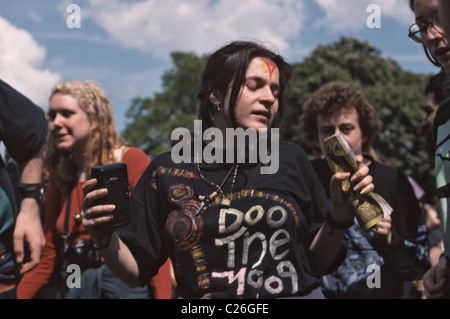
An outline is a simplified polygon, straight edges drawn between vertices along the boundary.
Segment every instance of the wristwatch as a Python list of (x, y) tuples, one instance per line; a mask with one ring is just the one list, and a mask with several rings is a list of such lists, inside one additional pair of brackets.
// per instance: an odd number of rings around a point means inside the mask
[(37, 184), (28, 184), (22, 183), (18, 185), (18, 189), (20, 197), (21, 200), (25, 198), (32, 198), (36, 199), (39, 204), (42, 202), (43, 196), (43, 186), (41, 183)]

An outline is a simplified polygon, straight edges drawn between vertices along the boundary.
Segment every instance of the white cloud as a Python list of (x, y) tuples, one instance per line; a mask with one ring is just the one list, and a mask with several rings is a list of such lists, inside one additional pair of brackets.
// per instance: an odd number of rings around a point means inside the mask
[(381, 15), (381, 21), (385, 18), (389, 18), (397, 20), (400, 23), (405, 25), (413, 23), (414, 19), (413, 14), (409, 8), (407, 0), (328, 0), (315, 0), (316, 2), (325, 13), (325, 17), (318, 19), (315, 25), (318, 27), (325, 28), (335, 31), (342, 31), (357, 30), (366, 27), (367, 18), (371, 15), (372, 11), (367, 12), (368, 5), (375, 4), (379, 6)]
[(60, 80), (60, 75), (40, 68), (46, 56), (46, 50), (36, 42), (28, 31), (16, 27), (0, 16), (0, 77), (6, 82), (25, 95), (37, 104), (42, 106), (47, 104), (48, 99), (51, 87)]
[(153, 54), (159, 57), (167, 57), (169, 53), (177, 50), (184, 51), (193, 51), (199, 54), (211, 52), (224, 44), (234, 40), (254, 40), (272, 43), (282, 54), (286, 54), (289, 49), (289, 40), (296, 37), (303, 28), (302, 21), (305, 14), (303, 0), (213, 0), (182, 1), (176, 0), (145, 0), (137, 2), (128, 2), (121, 0), (89, 0), (90, 6), (87, 16), (95, 20), (115, 41), (127, 47), (139, 49)]

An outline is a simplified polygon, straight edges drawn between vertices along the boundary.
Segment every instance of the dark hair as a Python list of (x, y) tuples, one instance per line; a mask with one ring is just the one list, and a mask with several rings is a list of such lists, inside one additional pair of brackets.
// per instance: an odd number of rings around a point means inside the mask
[(198, 118), (203, 120), (203, 130), (214, 126), (213, 119), (214, 106), (210, 100), (211, 93), (215, 91), (220, 92), (223, 104), (226, 93), (232, 83), (229, 108), (230, 116), (233, 122), (233, 126), (236, 126), (236, 120), (234, 115), (235, 107), (240, 91), (244, 83), (247, 69), (253, 58), (260, 57), (265, 58), (270, 60), (276, 64), (279, 70), (280, 76), (279, 80), (280, 90), (278, 97), (279, 105), (277, 117), (275, 125), (278, 125), (278, 121), (281, 117), (284, 106), (284, 100), (283, 93), (288, 83), (291, 73), (291, 67), (281, 56), (273, 52), (261, 45), (253, 42), (235, 41), (223, 47), (211, 55), (208, 60), (202, 75), (199, 89), (197, 95), (199, 102), (199, 109)]
[[(434, 66), (441, 67), (440, 63), (433, 57), (426, 46), (422, 43), (423, 48), (426, 56), (428, 59)], [(412, 11), (415, 12), (415, 9), (414, 4), (415, 0), (409, 0), (409, 6)]]
[(375, 108), (372, 106), (361, 92), (354, 89), (346, 83), (342, 82), (331, 82), (323, 85), (312, 94), (302, 107), (303, 112), (300, 118), (300, 127), (304, 140), (310, 147), (319, 151), (315, 142), (318, 140), (318, 134), (317, 119), (318, 115), (329, 115), (343, 108), (353, 108), (357, 111), (359, 124), (363, 135), (367, 137), (367, 141), (362, 146), (363, 151), (368, 152), (382, 127), (382, 123), (377, 116)]
[(447, 98), (450, 97), (450, 71), (442, 70), (441, 72), (431, 77), (428, 81), (425, 88), (425, 94), (434, 93), (434, 102), (439, 105), (442, 102)]

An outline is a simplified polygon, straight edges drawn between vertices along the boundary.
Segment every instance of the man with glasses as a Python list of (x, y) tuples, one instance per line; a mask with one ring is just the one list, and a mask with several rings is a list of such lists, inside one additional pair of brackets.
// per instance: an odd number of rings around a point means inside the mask
[[(424, 275), (425, 292), (428, 297), (435, 298), (450, 296), (450, 208), (450, 98), (445, 101), (441, 103), (436, 113), (434, 121), (434, 132), (436, 140), (435, 162), (436, 182), (440, 210), (442, 221), (445, 253), (441, 257), (437, 265)], [(449, 40), (445, 35), (439, 15), (439, 0), (410, 0), (410, 8), (414, 11), (416, 23), (411, 26), (409, 30), (409, 36), (415, 41), (423, 44), (427, 56), (434, 65), (450, 70), (450, 51)]]
[(428, 38), (428, 32), (434, 33), (433, 37), (442, 37), (443, 32), (439, 20), (439, 15), (435, 15), (432, 22), (421, 21), (419, 18), (416, 23), (415, 23), (410, 26), (408, 36), (413, 40), (418, 43), (423, 44), (424, 50), (427, 57), (434, 66), (440, 66), (439, 62), (431, 55), (425, 43)]

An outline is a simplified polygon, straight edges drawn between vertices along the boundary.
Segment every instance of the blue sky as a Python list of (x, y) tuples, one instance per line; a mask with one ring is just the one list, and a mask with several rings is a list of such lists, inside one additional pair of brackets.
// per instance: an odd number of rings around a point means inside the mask
[[(371, 43), (381, 51), (382, 55), (398, 62), (403, 69), (417, 73), (435, 73), (439, 70), (429, 63), (420, 46), (407, 37), (408, 28), (414, 21), (414, 17), (408, 6), (408, 0), (143, 0), (73, 0), (69, 1), (39, 0), (20, 0), (12, 1), (0, 0), (0, 78), (17, 88), (45, 110), (51, 87), (59, 81), (86, 80), (97, 80), (107, 92), (112, 102), (117, 129), (120, 133), (126, 125), (125, 113), (134, 97), (152, 97), (160, 88), (161, 75), (171, 67), (170, 53), (174, 51), (187, 51), (199, 54), (209, 53), (232, 40), (255, 40), (269, 43), (291, 62), (302, 62), (318, 45), (331, 43), (343, 36), (353, 36)], [(380, 27), (369, 27), (367, 23), (374, 11), (368, 11), (369, 5), (376, 5), (380, 13)], [(79, 26), (70, 27), (71, 22), (80, 22)], [(72, 4), (76, 4), (79, 12), (73, 10)]]

